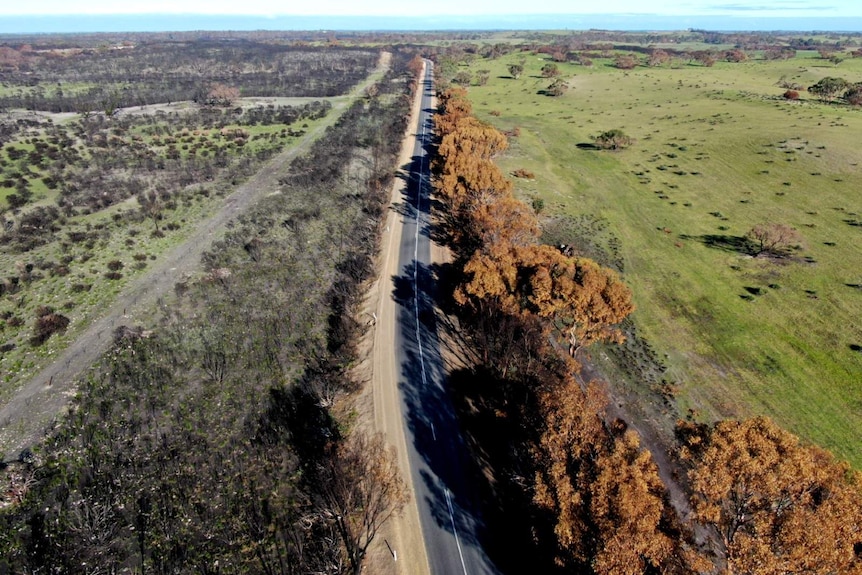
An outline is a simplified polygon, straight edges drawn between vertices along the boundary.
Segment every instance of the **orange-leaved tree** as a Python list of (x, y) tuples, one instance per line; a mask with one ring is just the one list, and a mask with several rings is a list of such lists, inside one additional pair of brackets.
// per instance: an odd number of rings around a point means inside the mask
[(720, 553), (728, 574), (773, 575), (800, 573), (819, 575), (862, 573), (862, 477), (823, 449), (802, 444), (797, 437), (779, 427), (765, 416), (742, 421), (722, 421), (706, 432), (694, 452), (697, 461), (689, 475), (693, 492), (692, 501), (696, 520), (717, 530), (721, 544)]
[(438, 113), (435, 117), (435, 130), (438, 136), (442, 136), (453, 131), (458, 122), (464, 118), (471, 117), (472, 111), (472, 106), (467, 97), (466, 89), (454, 87), (447, 90), (437, 96), (438, 102)]
[(624, 338), (617, 325), (634, 310), (630, 291), (613, 270), (606, 268), (587, 258), (569, 257), (550, 246), (536, 246), (522, 250), (525, 256), (523, 265), (526, 269), (521, 288), (526, 309), (540, 316), (552, 319), (567, 338), (571, 355), (596, 341), (621, 342)]
[(614, 438), (603, 424), (604, 410), (608, 400), (604, 390), (594, 383), (584, 390), (571, 376), (558, 385), (548, 385), (539, 393), (539, 409), (543, 417), (543, 430), (536, 449), (536, 471), (534, 487), (534, 502), (548, 513), (557, 546), (557, 563), (573, 568), (588, 568), (597, 575), (637, 575), (650, 572), (684, 573), (705, 565), (685, 544), (668, 501), (665, 487), (658, 474), (658, 469), (649, 452), (641, 448), (639, 436), (632, 430)]
[(528, 245), (524, 246), (503, 246), (491, 252), (477, 251), (463, 269), (469, 278), (456, 292), (456, 301), (460, 304), (472, 303), (480, 308), (482, 300), (492, 300), (507, 313), (530, 313), (552, 320), (556, 328), (566, 335), (571, 356), (596, 341), (621, 342), (624, 338), (617, 325), (634, 310), (630, 291), (613, 270), (601, 266), (587, 258), (572, 258), (547, 245)]
[(616, 438), (610, 452), (600, 454), (596, 462), (596, 477), (589, 487), (592, 518), (595, 524), (596, 536), (592, 566), (596, 575), (639, 574), (651, 571), (669, 573), (675, 562), (684, 566), (688, 550), (681, 547), (682, 539), (674, 526), (673, 515), (666, 498), (666, 489), (658, 474), (658, 469), (649, 451), (641, 448), (638, 433), (628, 431)]
[(606, 446), (607, 438), (601, 419), (608, 400), (605, 391), (597, 385), (590, 385), (585, 392), (571, 375), (559, 387), (550, 387), (539, 393), (539, 408), (543, 415), (542, 434), (538, 443), (536, 456), (537, 468), (534, 486), (534, 502), (541, 508), (549, 512), (559, 550), (558, 561), (562, 563), (588, 563), (591, 555), (592, 532), (587, 487), (595, 475), (593, 463)]

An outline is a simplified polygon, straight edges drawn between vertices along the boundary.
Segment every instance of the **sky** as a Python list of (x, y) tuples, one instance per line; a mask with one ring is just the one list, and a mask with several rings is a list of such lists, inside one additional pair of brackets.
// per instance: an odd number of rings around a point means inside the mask
[(432, 2), (413, 2), (402, 0), (315, 0), (309, 1), (279, 0), (40, 0), (33, 2), (4, 1), (0, 3), (0, 18), (7, 16), (125, 14), (179, 14), (246, 15), (273, 17), (289, 15), (304, 16), (401, 16), (410, 17), (440, 15), (465, 16), (478, 15), (547, 14), (647, 14), (667, 16), (697, 15), (708, 16), (796, 18), (815, 17), (862, 17), (862, 2), (858, 0), (661, 0), (652, 1), (636, 0), (543, 0), (539, 2), (526, 2), (522, 0), (436, 0)]
[(862, 32), (862, 0), (539, 0), (437, 0), (421, 2), (406, 0), (219, 0), (38, 0), (32, 1), (0, 0), (0, 35), (82, 32), (167, 32), (189, 30), (399, 30), (581, 30), (593, 28), (619, 30), (682, 30), (693, 28), (723, 31), (777, 30), (794, 31), (835, 31)]

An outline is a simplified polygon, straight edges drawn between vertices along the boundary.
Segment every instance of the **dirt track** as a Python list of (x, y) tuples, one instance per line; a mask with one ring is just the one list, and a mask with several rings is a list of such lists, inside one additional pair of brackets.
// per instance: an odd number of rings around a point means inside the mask
[(261, 197), (279, 190), (278, 180), (287, 170), (291, 161), (299, 155), (331, 125), (370, 84), (380, 78), (390, 66), (391, 54), (383, 52), (376, 70), (347, 96), (329, 99), (333, 106), (326, 119), (293, 146), (275, 157), (225, 199), (221, 210), (214, 216), (199, 223), (187, 241), (161, 257), (150, 270), (127, 287), (103, 316), (96, 320), (49, 365), (21, 388), (8, 403), (0, 407), (0, 453), (6, 459), (15, 459), (24, 448), (34, 445), (64, 410), (75, 392), (75, 381), (95, 363), (111, 341), (113, 330), (122, 325), (133, 325), (157, 305), (185, 275), (198, 267), (201, 256), (224, 231), (228, 223)]

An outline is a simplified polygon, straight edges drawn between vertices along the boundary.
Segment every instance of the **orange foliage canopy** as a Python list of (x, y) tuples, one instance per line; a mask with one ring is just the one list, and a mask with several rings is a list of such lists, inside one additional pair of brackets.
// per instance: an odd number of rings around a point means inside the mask
[(621, 342), (623, 337), (616, 325), (634, 310), (630, 291), (619, 279), (616, 273), (586, 258), (571, 258), (548, 245), (531, 245), (519, 246), (503, 243), (496, 249), (477, 251), (463, 269), (470, 279), (456, 291), (455, 298), (458, 303), (480, 305), (481, 300), (489, 300), (506, 313), (514, 314), (529, 313), (553, 320), (555, 326), (566, 334), (571, 354), (597, 341)]
[(696, 520), (714, 526), (720, 535), (728, 573), (744, 573), (754, 575), (780, 575), (794, 573), (859, 575), (862, 571), (862, 477), (823, 449), (802, 445), (797, 437), (782, 429), (765, 416), (749, 420), (718, 422), (707, 435), (697, 454), (699, 458), (690, 475)]
[(559, 385), (545, 389), (539, 394), (539, 407), (544, 417), (543, 431), (536, 450), (537, 469), (534, 486), (534, 501), (540, 508), (551, 512), (554, 533), (558, 548), (557, 563), (574, 567), (586, 567), (597, 575), (639, 575), (646, 572), (669, 573), (692, 573), (695, 565), (703, 565), (684, 544), (672, 520), (665, 488), (649, 451), (641, 448), (638, 435), (633, 430), (613, 438), (603, 425), (604, 410), (608, 400), (604, 391), (594, 383), (583, 390), (573, 378), (569, 377)]

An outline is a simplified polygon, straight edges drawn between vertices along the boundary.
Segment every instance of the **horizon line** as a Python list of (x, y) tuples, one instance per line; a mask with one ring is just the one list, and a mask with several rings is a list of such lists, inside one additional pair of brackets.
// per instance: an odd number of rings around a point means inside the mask
[[(823, 16), (819, 17), (764, 15), (704, 15), (700, 14), (672, 15), (638, 12), (595, 14), (554, 13), (475, 15), (459, 15), (455, 14), (382, 16), (374, 15), (217, 14), (192, 12), (180, 13), (159, 12), (155, 13), (132, 13), (0, 15), (0, 36), (58, 34), (191, 32), (212, 31), (320, 31), (363, 32), (548, 31), (558, 30), (575, 31), (598, 30), (642, 32), (667, 32), (697, 29), (719, 32), (797, 32), (824, 33), (833, 32), (862, 34), (862, 16)], [(232, 20), (236, 27), (226, 26)]]

